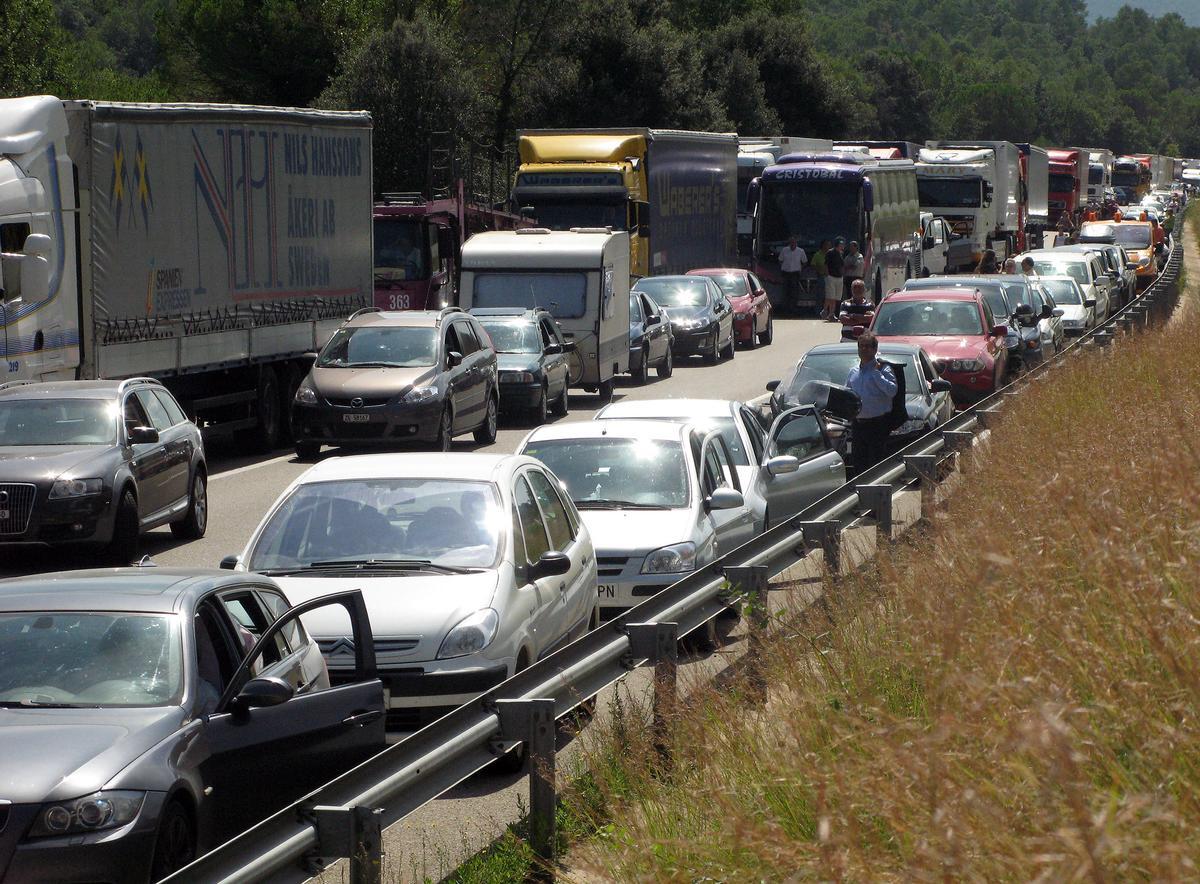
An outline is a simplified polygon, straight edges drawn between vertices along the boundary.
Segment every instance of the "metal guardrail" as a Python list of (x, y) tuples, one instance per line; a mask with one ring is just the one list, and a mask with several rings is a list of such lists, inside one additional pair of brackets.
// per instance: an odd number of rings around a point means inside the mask
[[(674, 584), (639, 605), (382, 752), (165, 879), (173, 884), (200, 882), (300, 881), (320, 871), (329, 859), (351, 858), (351, 882), (379, 881), (381, 828), (401, 819), (485, 767), (510, 748), (524, 741), (531, 761), (531, 844), (539, 855), (552, 860), (555, 839), (554, 722), (640, 665), (655, 664), (655, 727), (666, 728), (675, 695), (676, 638), (697, 629), (726, 608), (732, 595), (750, 596), (764, 603), (768, 579), (820, 551), (827, 571), (838, 573), (842, 567), (842, 530), (869, 519), (891, 535), (894, 494), (916, 487), (926, 490), (937, 486), (942, 465), (973, 443), (974, 434), (990, 425), (1006, 398), (1085, 347), (1109, 344), (1119, 332), (1129, 332), (1168, 317), (1178, 295), (1177, 284), (1182, 264), (1182, 245), (1177, 239), (1164, 269), (1150, 286), (1117, 313), (1047, 361), (784, 522)], [(750, 667), (762, 616), (751, 616)], [(750, 608), (763, 613), (765, 603)]]

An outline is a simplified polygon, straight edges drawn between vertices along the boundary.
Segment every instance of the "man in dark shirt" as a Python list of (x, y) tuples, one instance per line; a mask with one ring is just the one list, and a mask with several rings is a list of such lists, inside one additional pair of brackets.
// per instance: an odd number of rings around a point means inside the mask
[(834, 322), (838, 321), (837, 314), (838, 304), (843, 294), (844, 248), (844, 238), (838, 237), (833, 245), (825, 254), (825, 263), (827, 275), (825, 293), (825, 304), (822, 316), (827, 321)]

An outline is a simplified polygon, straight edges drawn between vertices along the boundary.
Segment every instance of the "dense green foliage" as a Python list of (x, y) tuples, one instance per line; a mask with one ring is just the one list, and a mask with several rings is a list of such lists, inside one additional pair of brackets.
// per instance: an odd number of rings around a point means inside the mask
[(426, 184), (431, 133), (452, 130), (461, 142), (509, 145), (517, 128), (529, 127), (645, 125), (831, 137), (878, 138), (983, 137), (1200, 156), (1200, 30), (1173, 13), (1157, 19), (1129, 7), (1089, 25), (1086, 0), (739, 0), (352, 0), (6, 0), (0, 4), (0, 95), (50, 92), (67, 97), (139, 100), (217, 100), (269, 104), (367, 108), (375, 116), (378, 189), (419, 189)]
[(1191, 24), (1200, 26), (1200, 5), (1193, 0), (1134, 0), (1128, 4), (1125, 0), (1088, 0), (1089, 17), (1093, 20), (1097, 18), (1115, 16), (1122, 6), (1129, 5), (1142, 9), (1155, 16), (1177, 13)]

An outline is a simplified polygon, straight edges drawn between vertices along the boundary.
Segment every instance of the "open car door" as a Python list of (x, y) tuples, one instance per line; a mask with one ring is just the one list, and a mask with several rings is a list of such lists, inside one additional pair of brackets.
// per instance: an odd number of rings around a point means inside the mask
[(846, 480), (845, 462), (831, 443), (823, 419), (814, 405), (803, 405), (785, 411), (776, 418), (769, 431), (761, 469), (765, 472), (764, 495), (767, 501), (767, 528), (794, 516), (808, 506), (844, 484)]

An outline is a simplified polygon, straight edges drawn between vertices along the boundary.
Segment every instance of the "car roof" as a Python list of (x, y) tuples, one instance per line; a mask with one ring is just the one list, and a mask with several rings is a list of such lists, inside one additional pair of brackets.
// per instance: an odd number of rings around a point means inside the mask
[(49, 396), (56, 398), (99, 399), (111, 399), (116, 397), (120, 391), (122, 384), (132, 387), (158, 384), (148, 379), (139, 379), (135, 381), (107, 380), (77, 381), (73, 380), (29, 383), (25, 382), (11, 382), (7, 384), (0, 384), (0, 397), (15, 399), (40, 399)]
[(686, 282), (690, 283), (695, 282), (697, 278), (695, 275), (681, 274), (671, 274), (669, 275), (661, 275), (649, 277), (644, 277), (638, 280), (633, 287), (635, 288), (643, 282), (650, 281), (660, 282), (665, 281)]
[(369, 309), (352, 315), (343, 325), (357, 327), (381, 326), (404, 327), (434, 327), (444, 318), (452, 318), (456, 316), (467, 316), (465, 312), (457, 309), (449, 310), (422, 310), (388, 311), (373, 310)]
[(1051, 260), (1057, 257), (1061, 257), (1069, 260), (1075, 262), (1086, 260), (1086, 256), (1084, 252), (1076, 251), (1068, 251), (1063, 248), (1046, 249), (1032, 250), (1024, 253), (1020, 258), (1031, 257), (1035, 259), (1047, 259)]
[(469, 313), (479, 319), (505, 319), (514, 320), (518, 319), (531, 320), (536, 319), (543, 315), (550, 316), (550, 312), (542, 308), (498, 307), (491, 308), (472, 308)]
[(724, 268), (699, 268), (690, 270), (685, 274), (690, 276), (695, 275), (713, 276), (720, 275), (745, 275), (750, 272), (744, 268), (738, 268), (726, 267)]
[(906, 280), (902, 290), (915, 291), (942, 288), (973, 288), (985, 285), (997, 285), (999, 281), (999, 274), (991, 274), (987, 275), (933, 275), (929, 277)]
[(535, 441), (610, 437), (623, 438), (680, 441), (688, 430), (688, 425), (677, 422), (650, 420), (632, 420), (615, 418), (544, 425), (533, 430), (523, 444)]
[(702, 419), (731, 416), (733, 410), (743, 403), (732, 400), (710, 399), (673, 398), (639, 400), (627, 399), (607, 405), (595, 416), (593, 420), (602, 420), (608, 418), (643, 418), (652, 419), (656, 416), (669, 417), (694, 417)]
[(0, 612), (21, 611), (130, 611), (154, 613), (174, 613), (187, 606), (188, 601), (214, 590), (252, 585), (278, 590), (278, 586), (267, 578), (258, 575), (212, 569), (142, 567), (70, 571), (0, 580)]
[(429, 452), (425, 453), (380, 453), (327, 458), (314, 465), (297, 480), (295, 484), (308, 484), (317, 482), (379, 478), (406, 478), (459, 479), (490, 482), (507, 470), (514, 469), (523, 462), (536, 463), (520, 455), (458, 452)]
[(969, 286), (940, 288), (925, 287), (910, 289), (903, 289), (888, 295), (884, 303), (899, 301), (954, 300), (981, 302), (982, 296), (977, 293), (976, 288)]

